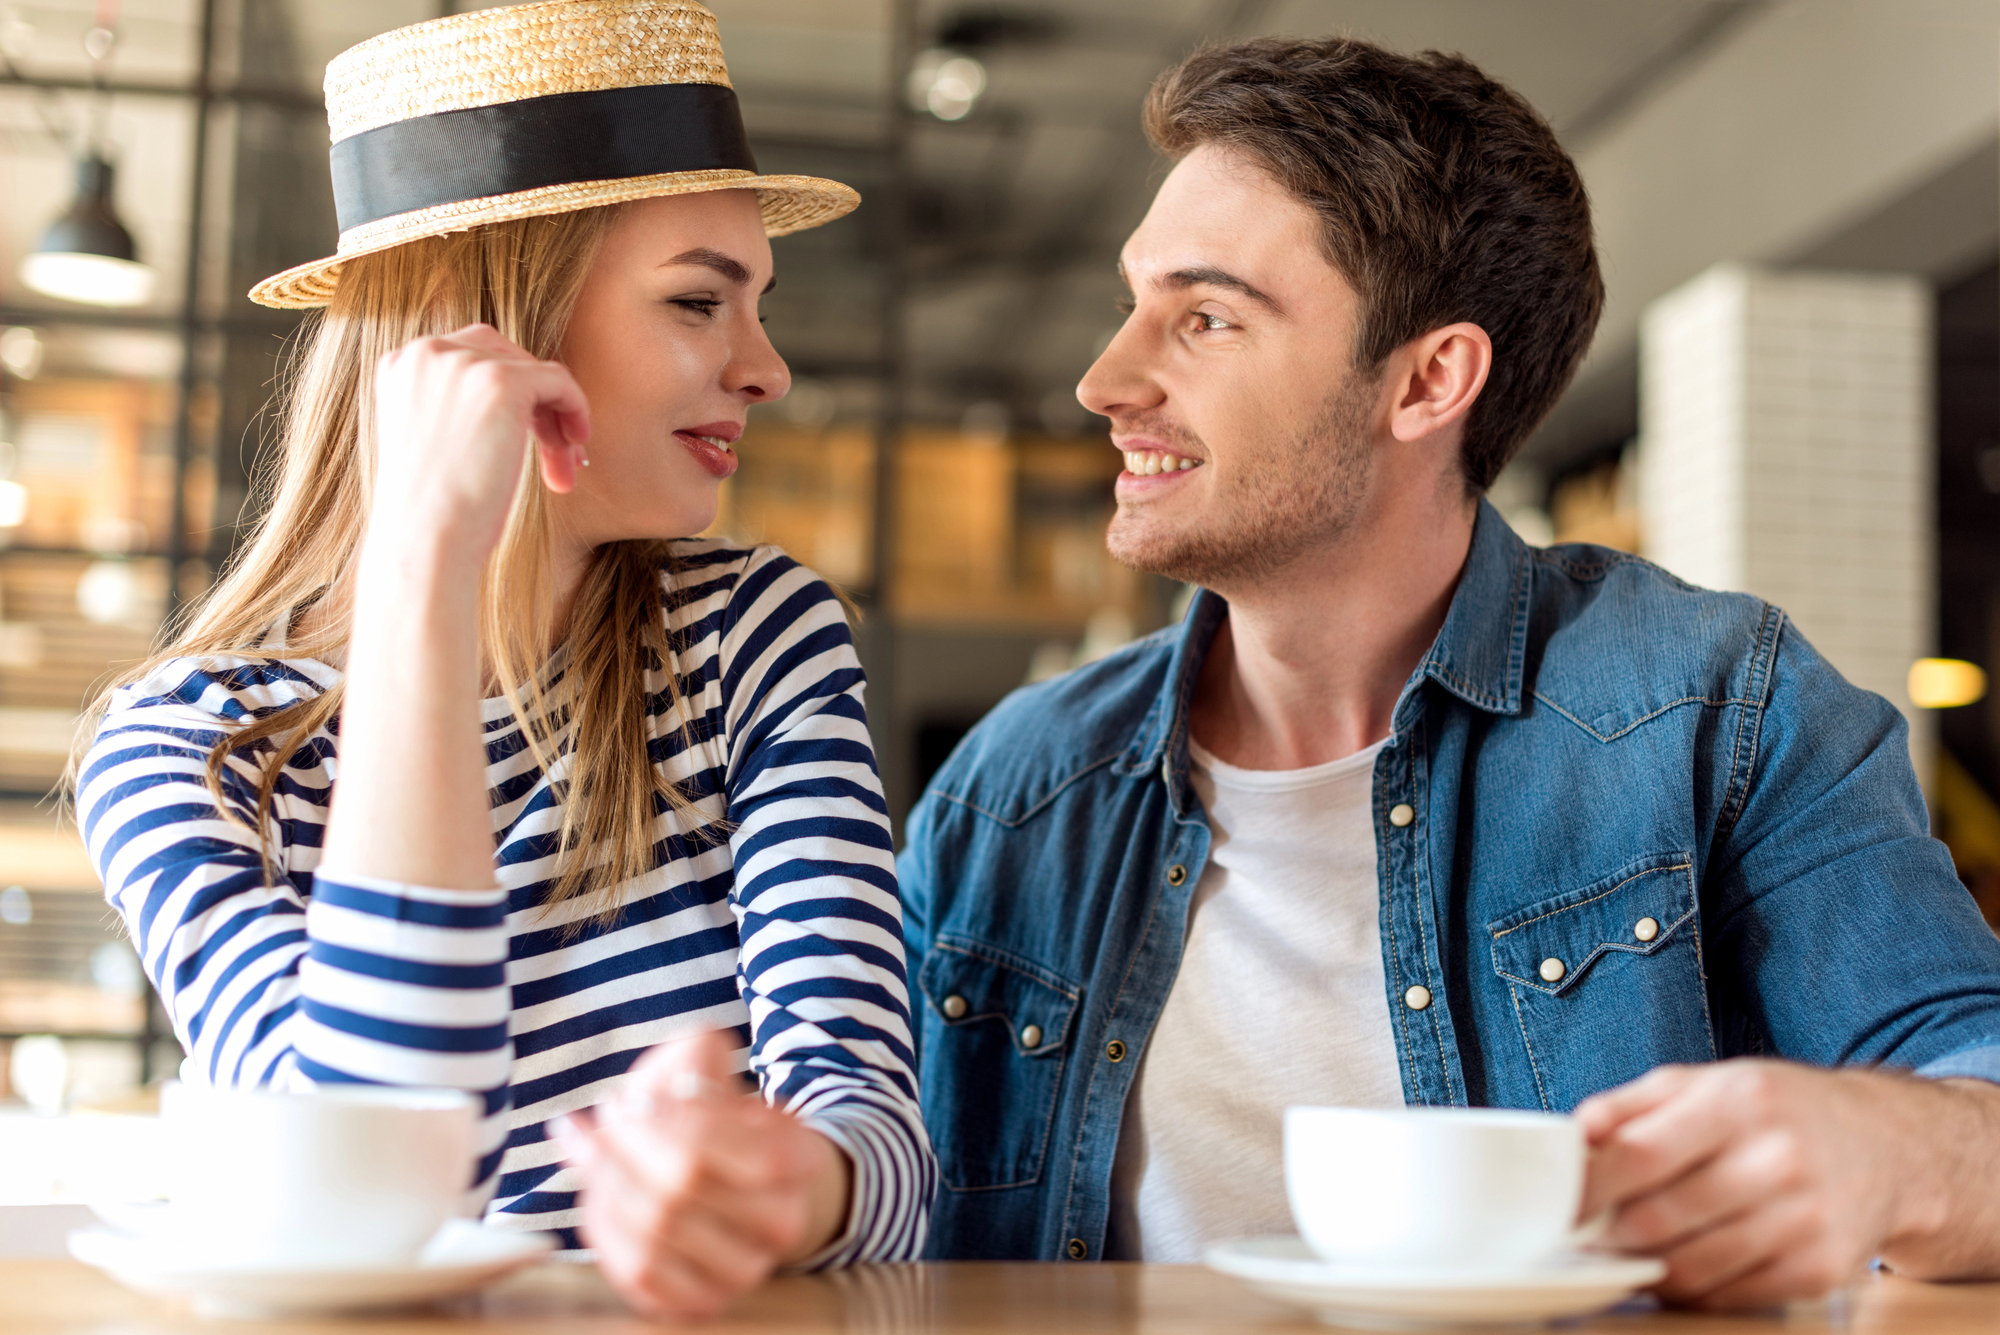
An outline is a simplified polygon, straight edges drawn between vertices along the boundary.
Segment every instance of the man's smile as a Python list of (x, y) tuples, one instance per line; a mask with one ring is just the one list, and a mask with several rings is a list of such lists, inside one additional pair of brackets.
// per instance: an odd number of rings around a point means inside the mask
[(1204, 461), (1158, 449), (1123, 450), (1127, 473), (1133, 476), (1148, 476), (1191, 469), (1200, 465)]

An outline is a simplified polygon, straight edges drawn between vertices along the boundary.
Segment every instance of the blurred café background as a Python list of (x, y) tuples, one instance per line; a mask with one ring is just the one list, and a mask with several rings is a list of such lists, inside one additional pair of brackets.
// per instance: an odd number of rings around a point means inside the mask
[[(1578, 158), (1594, 198), (1611, 303), (1582, 376), (1493, 497), (1530, 541), (1589, 540), (1644, 553), (1690, 580), (1770, 597), (1849, 675), (1909, 712), (1914, 760), (1969, 890), (2000, 921), (2000, 700), (1983, 690), (2000, 654), (2000, 0), (713, 0), (760, 165), (854, 182), (866, 201), (851, 218), (776, 244), (783, 284), (767, 302), (771, 333), (797, 376), (790, 398), (754, 414), (718, 530), (781, 545), (856, 597), (882, 773), (898, 821), (964, 730), (1012, 687), (1080, 665), (1170, 621), (1187, 591), (1110, 563), (1101, 544), (1119, 457), (1072, 389), (1117, 325), (1115, 255), (1163, 171), (1139, 133), (1138, 102), (1157, 71), (1203, 40), (1346, 31), (1408, 49), (1460, 50), (1532, 99)], [(246, 301), (252, 281), (333, 248), (320, 77), (326, 59), (370, 34), (471, 6), (451, 0), (0, 0), (0, 1098), (13, 1108), (116, 1107), (180, 1058), (72, 832), (51, 802), (79, 710), (107, 669), (138, 657), (229, 556), (256, 504), (250, 483), (271, 434), (271, 386), (296, 318)]]

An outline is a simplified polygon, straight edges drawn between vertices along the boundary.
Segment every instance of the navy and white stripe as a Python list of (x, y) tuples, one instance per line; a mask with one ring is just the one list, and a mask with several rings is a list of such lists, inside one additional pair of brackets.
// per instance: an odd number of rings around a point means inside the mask
[[(560, 1232), (575, 1247), (575, 1180), (545, 1132), (550, 1118), (598, 1103), (644, 1048), (687, 1031), (734, 1026), (766, 1098), (798, 1115), (846, 1149), (856, 1168), (850, 1226), (814, 1264), (915, 1257), (923, 1238), (936, 1171), (916, 1099), (906, 974), (890, 830), (865, 723), (862, 675), (841, 606), (824, 583), (774, 549), (681, 542), (662, 594), (694, 723), (685, 731), (665, 714), (665, 678), (648, 679), (654, 759), (698, 801), (699, 827), (663, 808), (656, 821), (656, 869), (623, 887), (623, 911), (607, 925), (576, 901), (545, 908), (562, 809), (503, 700), (484, 703), (499, 890), (477, 893), (314, 876), (338, 758), (333, 734), (322, 730), (286, 759), (267, 829), (279, 875), (267, 878), (256, 838), (218, 813), (202, 779), (208, 747), (234, 725), (315, 696), (339, 676), (316, 660), (250, 656), (176, 661), (118, 692), (80, 773), (78, 812), (92, 856), (190, 1055), (187, 1077), (222, 1084), (293, 1086), (345, 1081), (457, 1087), (481, 1094), (488, 1114), (481, 1186), (495, 1222)], [(243, 820), (254, 813), (252, 766), (232, 757), (223, 786)]]

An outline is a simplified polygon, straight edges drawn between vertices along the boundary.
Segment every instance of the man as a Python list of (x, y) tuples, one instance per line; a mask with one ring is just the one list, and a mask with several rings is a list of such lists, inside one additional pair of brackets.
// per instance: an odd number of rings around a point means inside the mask
[(1530, 107), (1462, 60), (1336, 41), (1258, 41), (1197, 54), (1154, 87), (1145, 123), (1175, 166), (1121, 258), (1132, 310), (1078, 391), (1127, 456), (1108, 544), (1122, 562), (1202, 586), (1184, 622), (1090, 667), (1011, 696), (964, 742), (913, 814), (902, 862), (925, 1104), (944, 1173), (931, 1236), (934, 1255), (1189, 1260), (1220, 1238), (1287, 1230), (1279, 1117), (1286, 1103), (1493, 1105), (1577, 1111), (1594, 1146), (1585, 1211), (1615, 1206), (1610, 1242), (1667, 1259), (1666, 1298), (1717, 1306), (1757, 1305), (1828, 1290), (1877, 1258), (1917, 1276), (2000, 1275), (2000, 997), (2000, 952), (1926, 825), (1897, 711), (1843, 681), (1772, 606), (1692, 588), (1621, 552), (1524, 546), (1478, 497), (1568, 383), (1602, 305), (1587, 203), (1574, 166)]

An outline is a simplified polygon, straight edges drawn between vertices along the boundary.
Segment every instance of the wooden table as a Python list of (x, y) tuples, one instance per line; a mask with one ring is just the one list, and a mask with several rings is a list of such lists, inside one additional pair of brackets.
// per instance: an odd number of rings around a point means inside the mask
[[(1208, 1332), (1332, 1332), (1295, 1310), (1254, 1295), (1227, 1278), (1190, 1266), (952, 1263), (871, 1267), (834, 1275), (776, 1279), (742, 1301), (723, 1319), (699, 1329), (719, 1335), (906, 1335), (935, 1331), (980, 1335), (1203, 1335)], [(215, 1335), (428, 1335), (474, 1331), (511, 1335), (604, 1335), (662, 1330), (627, 1313), (590, 1267), (547, 1263), (480, 1294), (420, 1315), (260, 1322), (200, 1320), (174, 1305), (133, 1295), (78, 1262), (0, 1260), (0, 1331), (8, 1335), (151, 1335), (200, 1331)], [(1905, 1335), (1989, 1335), (2000, 1330), (2000, 1284), (1932, 1285), (1883, 1276), (1870, 1279), (1828, 1301), (1761, 1316), (1723, 1317), (1624, 1309), (1563, 1330), (1615, 1335), (1789, 1335), (1828, 1330)]]

